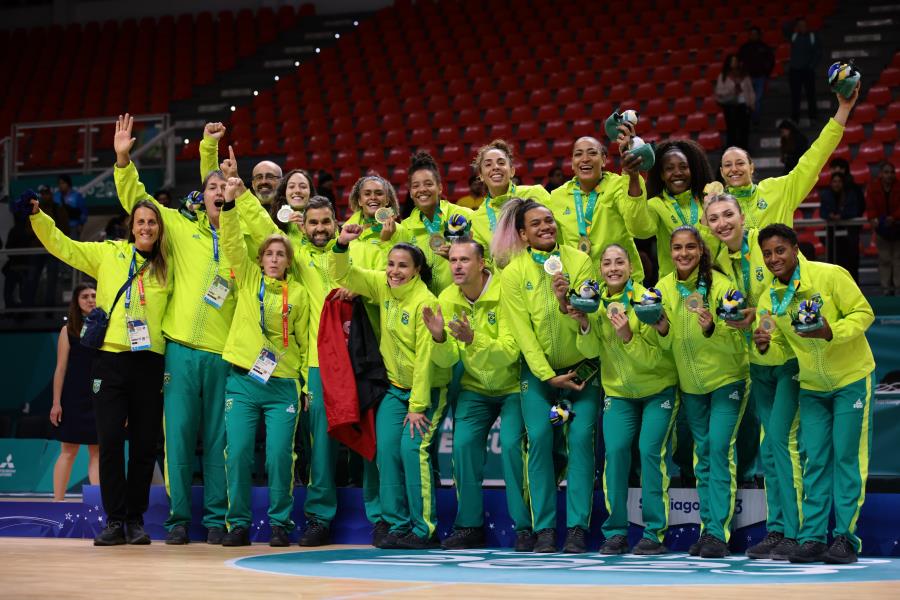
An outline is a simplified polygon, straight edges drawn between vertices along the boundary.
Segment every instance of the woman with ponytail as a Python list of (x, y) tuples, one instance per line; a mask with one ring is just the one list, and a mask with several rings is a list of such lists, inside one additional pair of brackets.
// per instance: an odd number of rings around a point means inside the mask
[(428, 289), (432, 274), (423, 252), (416, 245), (397, 243), (388, 253), (386, 270), (373, 270), (362, 268), (351, 262), (348, 250), (364, 231), (362, 225), (350, 223), (344, 226), (328, 259), (329, 273), (336, 283), (354, 293), (359, 294), (378, 307), (380, 327), (380, 348), (390, 385), (376, 412), (376, 461), (380, 478), (379, 493), (383, 519), (391, 528), (379, 547), (391, 549), (422, 549), (438, 547), (437, 516), (431, 450), (447, 406), (446, 388), (450, 378), (449, 370), (434, 366), (431, 359), (433, 345), (432, 336), (423, 318), (424, 306), (436, 311), (437, 300)]
[[(586, 358), (577, 347), (578, 323), (567, 316), (569, 310), (568, 291), (571, 286), (580, 287), (583, 282), (596, 276), (588, 255), (574, 248), (559, 245), (556, 221), (547, 207), (532, 200), (513, 198), (506, 203), (498, 223), (492, 249), (506, 265), (501, 276), (501, 310), (509, 319), (513, 335), (521, 347), (524, 358), (521, 368), (522, 410), (529, 441), (528, 473), (534, 530), (537, 536), (534, 552), (556, 553), (556, 480), (553, 460), (554, 438), (566, 429), (565, 442), (568, 446), (567, 535), (563, 552), (581, 553), (586, 550), (586, 536), (589, 529), (594, 483), (595, 431), (601, 397), (598, 380), (581, 381), (575, 371)], [(562, 400), (570, 402), (577, 416), (562, 427), (555, 428), (549, 419), (549, 409)]]
[(698, 230), (689, 225), (674, 229), (670, 242), (671, 256), (676, 269), (658, 282), (664, 310), (660, 321), (654, 326), (659, 334), (661, 346), (672, 353), (677, 369), (681, 399), (694, 442), (694, 469), (700, 503), (701, 533), (699, 540), (690, 547), (690, 555), (721, 559), (728, 554), (728, 543), (734, 508), (736, 484), (735, 445), (738, 428), (747, 403), (748, 383), (747, 347), (742, 331), (726, 326), (715, 310), (726, 293), (733, 287), (728, 277), (712, 269), (709, 251)]

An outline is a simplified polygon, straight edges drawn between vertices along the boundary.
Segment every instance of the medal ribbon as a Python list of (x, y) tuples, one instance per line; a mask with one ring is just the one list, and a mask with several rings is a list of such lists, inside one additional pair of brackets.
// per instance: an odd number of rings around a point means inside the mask
[[(289, 343), (288, 336), (288, 287), (286, 282), (282, 282), (282, 309), (281, 313), (282, 321), (282, 339), (283, 347), (287, 348)], [(264, 277), (261, 281), (259, 293), (258, 297), (260, 306), (260, 325), (263, 336), (267, 338), (267, 333), (265, 323), (265, 306), (264, 302), (265, 286), (265, 281)]]
[[(663, 192), (667, 200), (671, 201), (673, 207), (682, 225), (688, 225), (693, 226), (697, 224), (699, 220), (699, 203), (693, 196), (690, 190), (676, 196), (672, 196), (666, 189)], [(679, 200), (686, 196), (690, 199), (690, 221), (687, 221), (680, 205)]]
[(591, 228), (594, 211), (598, 197), (598, 192), (595, 190), (590, 192), (588, 202), (586, 207), (584, 206), (582, 194), (581, 190), (577, 182), (573, 190), (576, 216), (579, 234), (581, 236), (587, 236)]
[(376, 233), (380, 233), (383, 228), (383, 224), (379, 223), (372, 217), (364, 217), (363, 220), (364, 224), (370, 227), (371, 230)]
[[(146, 301), (143, 282), (143, 271), (150, 261), (145, 261), (137, 271), (137, 277), (139, 296), (139, 301), (141, 306), (146, 306)], [(129, 273), (128, 277), (131, 278), (134, 276), (136, 268), (136, 257), (137, 251), (133, 248), (132, 260), (129, 269)], [(129, 285), (125, 292), (125, 309), (130, 308), (131, 294), (132, 285)]]
[[(492, 199), (490, 192), (488, 192), (484, 203), (489, 221), (490, 231), (493, 233), (496, 228), (497, 222), (497, 215), (490, 203)], [(515, 196), (516, 188), (515, 184), (511, 184), (508, 196), (513, 197)]]
[(550, 252), (544, 252), (530, 248), (528, 250), (531, 257), (533, 261), (539, 265), (543, 266), (546, 261), (552, 256), (560, 257), (560, 253), (558, 249), (556, 249)]
[(775, 281), (777, 278), (773, 279), (772, 285), (770, 289), (770, 296), (772, 304), (772, 313), (778, 316), (783, 316), (786, 312), (788, 307), (795, 296), (800, 279), (799, 263), (795, 268), (783, 297), (779, 303), (775, 289)]
[(601, 297), (604, 307), (608, 307), (612, 302), (616, 301), (616, 297), (621, 296), (621, 303), (625, 306), (626, 310), (631, 306), (634, 294), (633, 287), (633, 280), (629, 279), (621, 293), (607, 298), (605, 293)]
[[(685, 286), (680, 282), (676, 282), (677, 288), (682, 298), (687, 298), (693, 292)], [(705, 281), (700, 281), (698, 276), (698, 283), (696, 291), (705, 299), (707, 295), (707, 285)]]
[(441, 224), (442, 216), (440, 206), (438, 206), (435, 211), (435, 216), (431, 219), (427, 218), (424, 213), (421, 213), (421, 218), (424, 225), (429, 234), (433, 235), (437, 233), (441, 230)]

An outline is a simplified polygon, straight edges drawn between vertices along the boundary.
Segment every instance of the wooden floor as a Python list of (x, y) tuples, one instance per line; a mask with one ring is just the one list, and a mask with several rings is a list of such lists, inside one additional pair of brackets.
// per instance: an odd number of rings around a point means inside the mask
[(618, 593), (623, 598), (649, 598), (669, 600), (712, 598), (767, 600), (778, 598), (852, 599), (871, 598), (886, 600), (900, 597), (900, 583), (869, 583), (814, 585), (757, 585), (654, 587), (568, 586), (564, 587), (460, 584), (410, 582), (345, 580), (266, 574), (230, 567), (225, 561), (243, 556), (280, 552), (298, 552), (300, 548), (273, 549), (264, 544), (241, 548), (221, 548), (198, 543), (183, 547), (168, 547), (159, 542), (143, 547), (94, 548), (89, 540), (34, 538), (0, 538), (0, 598), (15, 600), (46, 598), (55, 600), (116, 598), (166, 600), (288, 599), (299, 598), (363, 598), (370, 597), (412, 599), (464, 597), (468, 600), (483, 598), (524, 600), (563, 597), (568, 599), (609, 597)]

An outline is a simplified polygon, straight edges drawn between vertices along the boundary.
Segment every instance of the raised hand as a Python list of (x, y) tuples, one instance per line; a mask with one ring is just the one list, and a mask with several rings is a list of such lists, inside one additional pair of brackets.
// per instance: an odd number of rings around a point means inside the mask
[(570, 305), (569, 304), (567, 314), (572, 318), (578, 322), (580, 326), (582, 331), (587, 330), (589, 326), (589, 322), (586, 314)]
[(567, 314), (569, 305), (567, 297), (569, 283), (565, 276), (561, 273), (557, 273), (553, 275), (552, 284), (554, 293), (560, 305), (560, 311)]
[(127, 113), (123, 116), (119, 115), (117, 119), (114, 137), (114, 150), (116, 154), (116, 165), (121, 168), (127, 167), (130, 162), (130, 152), (134, 145), (136, 138), (132, 137), (133, 121), (133, 117)]
[(221, 162), (220, 168), (226, 179), (234, 177), (238, 177), (238, 170), (236, 158), (232, 147), (230, 144), (228, 148), (229, 153), (229, 157)]
[(714, 324), (714, 320), (712, 315), (708, 309), (702, 306), (695, 311), (698, 316), (698, 322), (705, 335), (709, 337), (712, 332)]
[(834, 120), (843, 126), (846, 126), (850, 113), (857, 101), (860, 93), (861, 82), (859, 82), (850, 97), (846, 98), (837, 92), (836, 95), (838, 102), (838, 108), (834, 117)]
[(354, 224), (345, 224), (342, 228), (338, 239), (338, 243), (343, 246), (348, 246), (353, 241), (359, 238), (363, 231), (363, 227), (358, 224)]
[(246, 191), (243, 181), (237, 177), (229, 177), (227, 180), (224, 194), (226, 202), (232, 202)]
[(383, 225), (380, 235), (380, 239), (383, 241), (389, 241), (393, 236), (396, 231), (396, 216), (391, 216)]
[(436, 313), (431, 307), (427, 306), (423, 307), (422, 315), (423, 321), (431, 334), (435, 342), (442, 343), (446, 340), (446, 333), (444, 329), (444, 319), (442, 313), (441, 306), (438, 304)]
[(474, 340), (474, 332), (468, 319), (464, 312), (459, 320), (453, 320), (449, 322), (448, 326), (454, 338), (465, 344), (471, 344)]
[(40, 206), (39, 201), (37, 198), (33, 198), (30, 200), (32, 208), (31, 213), (33, 215), (38, 214), (39, 211), (40, 213)]
[(226, 132), (226, 128), (224, 124), (220, 122), (210, 122), (205, 125), (203, 132), (203, 137), (208, 138), (215, 139), (217, 142), (221, 140)]
[(633, 337), (633, 335), (627, 315), (624, 311), (620, 311), (610, 317), (610, 321), (614, 327), (616, 335), (626, 343), (630, 342)]

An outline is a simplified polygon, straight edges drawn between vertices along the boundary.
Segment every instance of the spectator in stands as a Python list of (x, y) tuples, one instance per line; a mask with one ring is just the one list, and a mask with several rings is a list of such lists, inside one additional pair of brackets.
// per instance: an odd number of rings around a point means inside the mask
[[(33, 307), (39, 274), (37, 256), (31, 255), (13, 255), (8, 257), (6, 262), (2, 269), (4, 277), (4, 300), (6, 308)], [(8, 234), (6, 248), (10, 250), (15, 249), (34, 248), (40, 246), (29, 221), (16, 218)]]
[(333, 187), (334, 183), (334, 177), (330, 173), (320, 170), (318, 176), (317, 193), (329, 199), (332, 203), (332, 205), (336, 206), (336, 201)]
[(797, 164), (800, 158), (810, 146), (808, 140), (794, 121), (788, 119), (784, 119), (779, 122), (778, 126), (780, 137), (781, 161), (784, 166), (783, 174), (788, 174)]
[(469, 193), (459, 199), (456, 203), (457, 205), (475, 210), (479, 208), (483, 202), (486, 194), (486, 188), (480, 178), (476, 175), (473, 175), (468, 179)]
[(545, 187), (549, 193), (560, 187), (566, 183), (565, 175), (562, 168), (558, 167), (553, 167), (548, 174), (547, 183)]
[(860, 226), (834, 226), (838, 222), (861, 217), (864, 211), (864, 201), (858, 190), (847, 184), (847, 175), (837, 172), (832, 174), (829, 187), (820, 191), (820, 214), (822, 218), (829, 222), (829, 226), (834, 228), (835, 259), (837, 264), (845, 268), (858, 282)]
[(66, 324), (60, 331), (57, 348), (57, 361), (53, 381), (53, 400), (49, 418), (55, 428), (53, 437), (61, 442), (60, 454), (55, 464), (53, 479), (54, 501), (64, 501), (73, 465), (82, 444), (88, 446), (89, 458), (88, 477), (92, 485), (99, 485), (99, 453), (97, 430), (91, 394), (91, 366), (96, 350), (81, 345), (80, 340), (84, 317), (96, 307), (96, 290), (93, 284), (81, 283), (73, 291)]
[(875, 232), (878, 251), (879, 274), (882, 291), (885, 295), (894, 295), (900, 292), (900, 187), (897, 183), (894, 164), (883, 162), (879, 170), (879, 177), (871, 182), (866, 195), (867, 215)]
[(815, 33), (809, 31), (807, 21), (801, 17), (792, 23), (786, 22), (782, 31), (791, 44), (791, 48), (789, 64), (789, 75), (791, 95), (792, 119), (799, 124), (800, 117), (801, 93), (805, 89), (808, 113), (810, 122), (814, 124), (817, 120), (817, 112), (815, 86), (815, 68), (818, 62), (821, 51), (821, 47), (818, 38)]
[(275, 199), (278, 186), (280, 185), (282, 178), (282, 170), (277, 164), (271, 161), (262, 161), (253, 168), (251, 181), (253, 190), (255, 194), (262, 204), (267, 207), (272, 204)]
[(54, 195), (54, 203), (64, 206), (67, 210), (69, 218), (69, 230), (68, 235), (73, 239), (80, 239), (82, 229), (87, 219), (88, 212), (85, 198), (81, 193), (72, 187), (72, 181), (69, 175), (64, 174), (59, 176), (58, 181), (58, 190)]
[(129, 215), (122, 210), (119, 215), (112, 217), (107, 223), (104, 230), (104, 239), (111, 241), (126, 239), (128, 235), (127, 223)]
[(168, 208), (172, 208), (176, 209), (180, 208), (181, 200), (175, 198), (170, 190), (164, 188), (157, 191), (154, 197), (160, 205)]
[(749, 133), (751, 114), (751, 109), (754, 105), (755, 99), (752, 83), (736, 54), (729, 54), (724, 60), (722, 70), (716, 82), (715, 89), (715, 97), (722, 109), (726, 123), (726, 146), (735, 146), (745, 149), (749, 147)]
[(738, 51), (738, 58), (745, 67), (752, 81), (755, 97), (752, 116), (754, 123), (759, 123), (762, 99), (769, 78), (774, 67), (774, 53), (772, 48), (761, 39), (761, 30), (755, 26), (750, 29), (750, 39), (741, 46)]
[(856, 190), (861, 197), (863, 195), (863, 191), (859, 185), (856, 182), (850, 170), (850, 164), (845, 158), (835, 157), (829, 163), (829, 167), (831, 174), (840, 173), (845, 175), (845, 183), (847, 188), (852, 188)]

